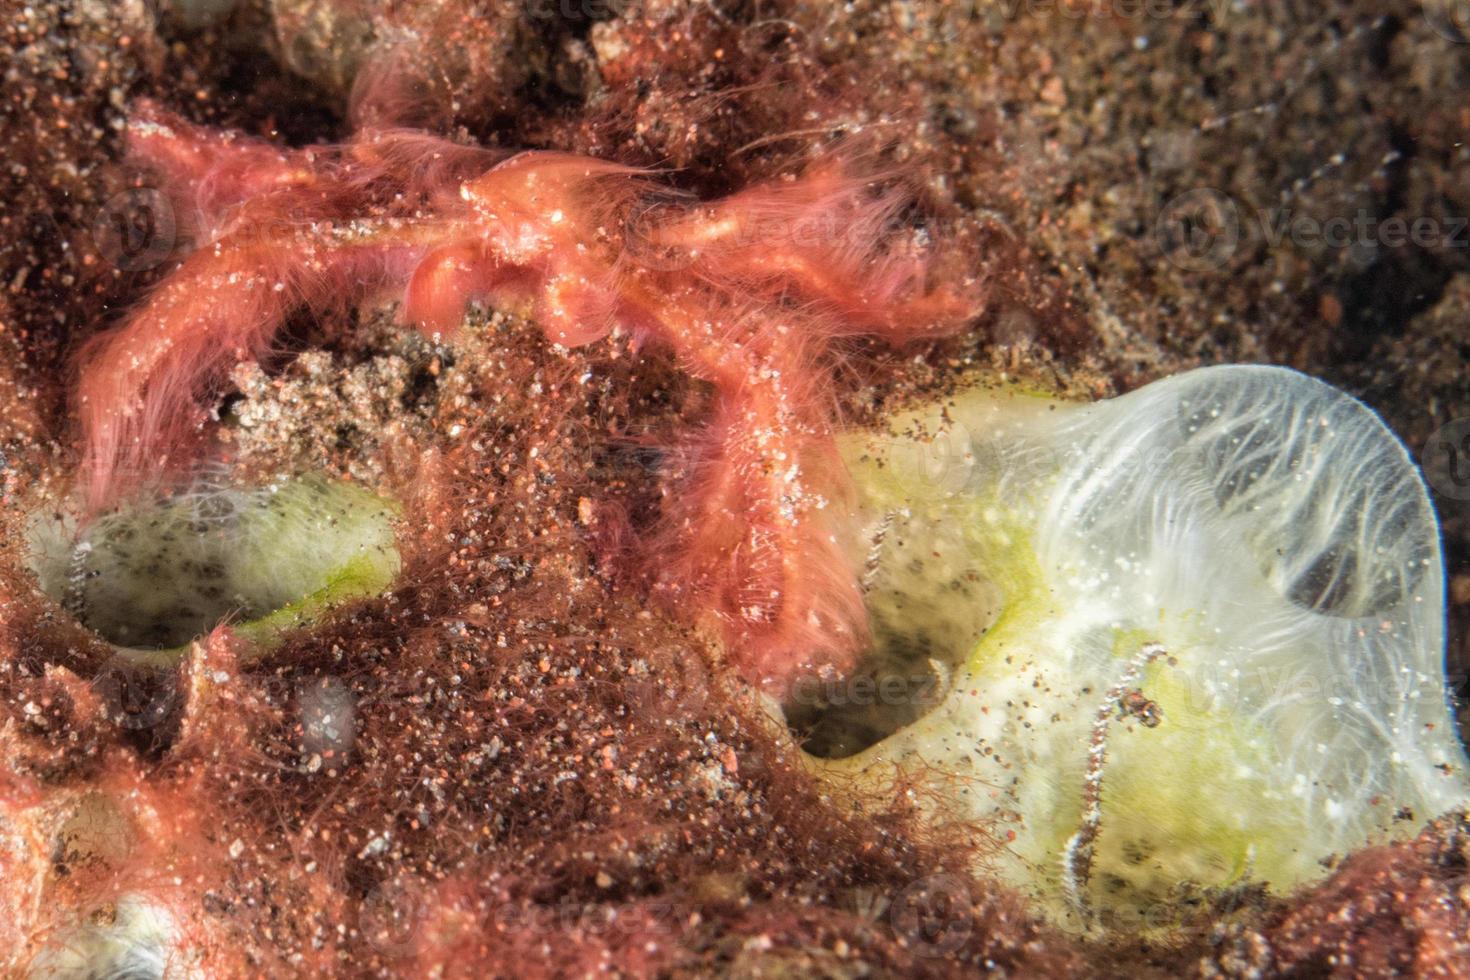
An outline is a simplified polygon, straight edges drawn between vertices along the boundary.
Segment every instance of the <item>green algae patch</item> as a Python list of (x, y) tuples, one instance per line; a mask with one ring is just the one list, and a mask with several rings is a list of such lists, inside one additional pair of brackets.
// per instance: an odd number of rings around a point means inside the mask
[(357, 486), (311, 476), (257, 487), (203, 487), (104, 515), (81, 529), (72, 518), (49, 515), (32, 523), (32, 566), (43, 589), (85, 625), (136, 660), (162, 664), (175, 662), (191, 641), (225, 622), (257, 649), (269, 648), (287, 630), (303, 626), (336, 604), (381, 593), (395, 578), (400, 564), (395, 539), (396, 505)]

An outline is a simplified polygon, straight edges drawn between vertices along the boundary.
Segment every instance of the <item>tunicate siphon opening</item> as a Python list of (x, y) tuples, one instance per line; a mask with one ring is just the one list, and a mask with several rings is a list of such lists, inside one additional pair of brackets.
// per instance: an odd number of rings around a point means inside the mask
[(931, 712), (947, 695), (950, 677), (959, 669), (1000, 614), (1004, 600), (1000, 590), (953, 534), (953, 525), (889, 513), (873, 533), (865, 583), (871, 638), (869, 649), (852, 675), (826, 678), (808, 677), (796, 682), (785, 707), (785, 718), (807, 752), (820, 758), (841, 759), (860, 753)]
[(30, 536), (32, 566), (44, 591), (84, 624), (115, 646), (136, 651), (174, 651), (226, 621), (245, 639), (263, 643), (343, 600), (377, 594), (391, 582), (400, 565), (393, 533), (394, 505), (358, 487), (307, 477), (255, 487), (196, 486), (188, 491), (128, 506), (81, 526), (73, 516), (49, 512), (33, 521)]

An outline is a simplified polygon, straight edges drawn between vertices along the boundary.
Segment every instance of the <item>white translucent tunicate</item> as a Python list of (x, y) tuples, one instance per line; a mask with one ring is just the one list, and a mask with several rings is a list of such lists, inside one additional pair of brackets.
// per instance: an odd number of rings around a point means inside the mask
[(175, 946), (176, 925), (168, 912), (133, 895), (128, 895), (73, 929), (62, 933), (54, 943), (35, 958), (26, 973), (28, 980), (155, 980), (194, 978), (201, 975), (192, 959)]
[(1063, 924), (1151, 927), (1175, 921), (1192, 903), (1253, 882), (1280, 893), (1324, 873), (1331, 860), (1374, 840), (1406, 835), (1470, 798), (1467, 762), (1446, 697), (1443, 580), (1437, 524), (1421, 478), (1403, 447), (1368, 408), (1324, 383), (1279, 367), (1231, 366), (1190, 371), (1110, 401), (1078, 406), (1012, 392), (974, 391), (894, 423), (891, 435), (850, 437), (844, 448), (877, 549), (870, 559), (869, 611), (889, 636), (906, 622), (922, 636), (923, 654), (954, 668), (934, 710), (856, 755), (812, 762), (818, 771), (870, 792), (923, 780), (942, 817), (967, 819), (1003, 841), (990, 866)]

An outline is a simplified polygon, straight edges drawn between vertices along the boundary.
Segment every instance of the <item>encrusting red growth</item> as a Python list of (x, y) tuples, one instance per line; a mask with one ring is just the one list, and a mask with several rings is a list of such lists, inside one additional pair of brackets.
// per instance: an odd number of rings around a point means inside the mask
[(95, 339), (83, 352), (77, 404), (85, 437), (88, 502), (95, 513), (137, 487), (140, 475), (183, 466), (232, 365), (264, 354), (288, 313), (350, 304), (403, 289), (403, 316), (428, 334), (452, 335), (471, 299), (526, 307), (551, 341), (571, 348), (625, 330), (637, 345), (666, 344), (689, 374), (713, 385), (715, 401), (710, 422), (673, 457), (660, 525), (641, 549), (661, 593), (696, 619), (712, 613), (747, 678), (779, 685), (804, 669), (848, 663), (866, 635), (861, 597), (841, 536), (846, 482), (832, 445), (831, 345), (840, 338), (867, 334), (896, 343), (955, 330), (979, 311), (978, 287), (971, 281), (935, 284), (934, 246), (896, 223), (909, 198), (891, 175), (862, 175), (848, 153), (836, 152), (793, 174), (703, 205), (658, 186), (651, 173), (589, 158), (539, 150), (512, 155), (464, 146), (411, 129), (365, 129), (342, 146), (284, 150), (258, 140), (208, 131), (143, 105), (129, 130), (133, 157), (163, 174), (195, 249), (120, 328)]

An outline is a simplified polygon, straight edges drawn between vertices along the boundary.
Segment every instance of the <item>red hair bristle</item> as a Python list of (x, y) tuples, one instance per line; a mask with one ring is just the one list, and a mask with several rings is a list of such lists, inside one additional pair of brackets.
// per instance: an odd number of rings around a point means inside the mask
[(365, 132), (344, 147), (285, 152), (248, 140), (203, 132), (149, 109), (134, 144), (143, 158), (177, 177), (209, 237), (119, 330), (95, 340), (85, 349), (76, 403), (87, 440), (88, 503), (101, 509), (136, 483), (133, 476), (184, 459), (230, 366), (263, 354), (293, 308), (325, 309), (398, 286), (406, 318), (429, 333), (451, 334), (470, 299), (526, 304), (548, 339), (569, 348), (593, 342), (621, 326), (639, 343), (667, 345), (685, 370), (716, 388), (715, 416), (686, 447), (659, 526), (643, 550), (662, 592), (694, 618), (716, 621), (749, 678), (781, 685), (797, 672), (824, 664), (847, 665), (865, 637), (863, 611), (845, 541), (846, 480), (830, 446), (834, 394), (826, 347), (836, 338), (867, 333), (897, 342), (954, 330), (979, 310), (979, 288), (970, 280), (934, 282), (932, 247), (897, 225), (910, 197), (892, 175), (866, 173), (840, 150), (793, 174), (700, 207), (656, 186), (649, 172), (570, 154), (528, 151), (508, 158), (404, 130)]

